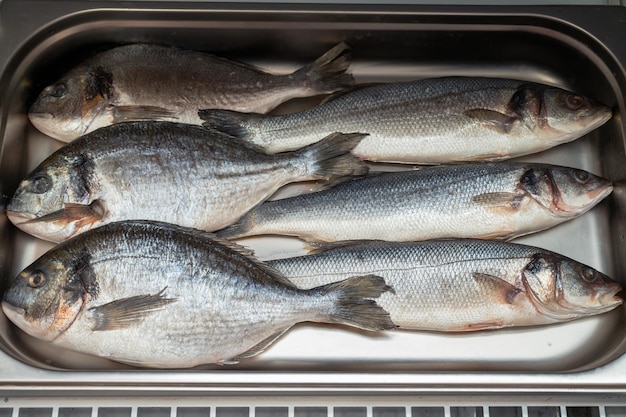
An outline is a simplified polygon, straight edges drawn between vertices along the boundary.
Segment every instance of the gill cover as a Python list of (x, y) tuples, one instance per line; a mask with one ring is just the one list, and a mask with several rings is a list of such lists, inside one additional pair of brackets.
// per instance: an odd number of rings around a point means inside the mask
[(83, 258), (79, 257), (69, 265), (63, 262), (58, 250), (54, 249), (36, 261), (17, 276), (5, 294), (3, 300), (3, 308), (9, 319), (21, 329), (32, 336), (51, 342), (64, 332), (74, 323), (84, 304), (85, 289), (90, 287), (84, 283), (85, 279), (94, 281), (93, 272)]
[(623, 301), (615, 295), (621, 288), (616, 282), (592, 268), (566, 258), (553, 255), (539, 253), (533, 256), (522, 272), (521, 277), (524, 288), (536, 309), (542, 314), (555, 320), (565, 321), (588, 315), (596, 314), (611, 310)]
[(540, 166), (526, 169), (520, 178), (518, 187), (525, 191), (533, 199), (553, 215), (559, 217), (570, 217), (584, 213), (609, 194), (612, 190), (612, 185), (610, 181), (592, 174), (586, 171), (574, 168), (554, 166)]

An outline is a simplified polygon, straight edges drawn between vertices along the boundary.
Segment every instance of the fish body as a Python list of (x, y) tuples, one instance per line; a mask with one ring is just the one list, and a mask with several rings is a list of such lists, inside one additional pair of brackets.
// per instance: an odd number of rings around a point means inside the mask
[(208, 109), (199, 112), (206, 126), (223, 131), (256, 144), (272, 152), (294, 149), (313, 143), (331, 132), (363, 132), (369, 135), (355, 150), (356, 154), (369, 161), (430, 164), (486, 160), (500, 160), (541, 151), (575, 139), (598, 127), (610, 119), (612, 112), (610, 108), (578, 95), (559, 89), (515, 80), (486, 78), (448, 77), (397, 83), (382, 84), (354, 90), (313, 108), (287, 115), (260, 115)]
[(621, 289), (618, 283), (590, 267), (549, 251), (528, 246), (502, 242), (467, 239), (420, 242), (401, 242), (364, 241), (323, 248), (314, 254), (270, 261), (270, 265), (281, 272), (299, 288), (311, 288), (353, 275), (374, 274), (381, 276), (395, 290), (381, 296), (376, 302), (390, 314), (395, 324), (404, 329), (443, 331), (467, 331), (558, 323), (609, 311), (622, 303), (622, 299), (616, 295)]
[(183, 368), (212, 363), (229, 364), (260, 353), (294, 324), (304, 321), (347, 324), (368, 330), (382, 330), (395, 328), (387, 313), (371, 300), (389, 289), (380, 277), (356, 277), (334, 284), (310, 290), (297, 289), (279, 273), (250, 257), (243, 248), (217, 240), (200, 231), (166, 224), (146, 222), (122, 222), (103, 226), (56, 246), (19, 274), (3, 297), (3, 312), (20, 328), (33, 336), (58, 346), (139, 366), (166, 368)]
[(233, 238), (264, 234), (272, 234), (296, 236), (308, 241), (319, 242), (366, 239), (378, 239), (392, 241), (412, 241), (442, 238), (464, 238), (507, 239), (545, 229), (585, 213), (612, 191), (611, 182), (582, 170), (552, 165), (502, 162), (496, 163), (448, 165), (429, 167), (418, 170), (379, 174), (345, 182), (327, 190), (264, 203), (249, 212), (234, 224), (217, 233), (222, 237)]
[(150, 44), (134, 44), (117, 47), (94, 56), (70, 71), (58, 81), (44, 89), (29, 110), (29, 117), (34, 126), (49, 136), (67, 142), (98, 128), (123, 121), (138, 120), (164, 120), (200, 124), (197, 112), (199, 108), (217, 108), (244, 111), (265, 112), (292, 98), (335, 92), (350, 87), (353, 83), (352, 75), (345, 73), (350, 63), (347, 45), (342, 43), (333, 48), (314, 62), (291, 74), (281, 75), (270, 74), (252, 66), (232, 61), (206, 53)]
[(201, 127), (167, 122), (127, 122), (100, 129), (66, 145), (42, 162), (18, 187), (7, 207), (8, 218), (19, 228), (42, 239), (59, 242), (85, 230), (111, 222), (135, 219), (162, 221), (209, 231), (225, 227), (287, 183), (315, 179), (329, 179), (337, 176), (363, 174), (368, 168), (349, 152), (363, 135), (332, 135), (326, 140), (299, 151), (269, 155), (252, 146)]

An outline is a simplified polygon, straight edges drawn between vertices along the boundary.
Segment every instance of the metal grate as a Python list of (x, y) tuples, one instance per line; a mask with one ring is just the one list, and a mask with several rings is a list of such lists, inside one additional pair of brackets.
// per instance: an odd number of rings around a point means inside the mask
[[(67, 399), (68, 404), (79, 403), (74, 406), (31, 407), (26, 405), (30, 400), (11, 400), (5, 399), (5, 403), (17, 403), (11, 407), (0, 407), (0, 417), (626, 417), (626, 406), (567, 406), (559, 405), (537, 406), (450, 406), (446, 405), (434, 406), (389, 405), (379, 406), (374, 405), (334, 406), (249, 406), (191, 405), (151, 406), (147, 404), (164, 402), (162, 398), (155, 397), (151, 400), (143, 400), (147, 405), (136, 405), (124, 404), (120, 399), (78, 400)], [(181, 403), (216, 403), (212, 399), (201, 401), (194, 399), (185, 401)], [(168, 404), (174, 404), (179, 401), (171, 399)], [(49, 397), (48, 402), (60, 401)], [(86, 406), (80, 402), (92, 404)]]

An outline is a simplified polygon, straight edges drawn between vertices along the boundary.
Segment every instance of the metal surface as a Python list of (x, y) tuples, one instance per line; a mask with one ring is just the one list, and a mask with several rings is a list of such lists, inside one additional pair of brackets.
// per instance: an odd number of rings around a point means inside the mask
[(356, 402), (348, 398), (325, 398), (313, 401), (301, 397), (291, 398), (287, 401), (273, 398), (254, 399), (250, 402), (242, 404), (241, 398), (223, 398), (218, 400), (204, 398), (160, 399), (140, 398), (122, 399), (84, 398), (68, 400), (61, 406), (51, 405), (48, 399), (36, 399), (30, 398), (10, 399), (0, 411), (0, 417), (195, 417), (623, 417), (626, 413), (626, 407), (608, 404), (599, 404), (592, 402), (566, 401), (561, 405), (554, 405), (541, 400), (527, 398), (521, 399), (533, 405), (519, 405), (519, 403), (498, 403), (488, 402), (480, 404), (466, 398), (454, 400), (444, 405), (439, 398), (431, 398), (412, 400), (393, 398), (378, 402)]
[[(626, 60), (626, 10), (621, 8), (567, 7), (524, 8), (472, 7), (468, 8), (331, 5), (321, 6), (175, 3), (106, 3), (5, 1), (1, 5), (0, 91), (1, 193), (10, 195), (22, 177), (61, 144), (37, 132), (27, 121), (25, 110), (41, 89), (86, 56), (119, 43), (154, 42), (214, 52), (280, 72), (287, 72), (313, 59), (340, 40), (353, 46), (353, 72), (358, 82), (384, 82), (445, 75), (479, 75), (519, 78), (574, 90), (615, 107), (615, 118), (598, 130), (577, 141), (524, 159), (579, 167), (617, 182), (615, 193), (584, 217), (519, 241), (550, 249), (588, 264), (624, 283), (626, 184), (625, 128)], [(562, 325), (457, 335), (402, 331), (379, 336), (323, 326), (298, 325), (263, 355), (235, 366), (209, 366), (189, 371), (145, 371), (53, 348), (26, 336), (0, 316), (0, 387), (7, 396), (29, 393), (71, 394), (88, 392), (162, 394), (209, 393), (358, 394), (431, 392), (436, 393), (525, 392), (626, 393), (626, 312), (621, 307), (611, 313)], [(4, 284), (51, 245), (17, 231), (1, 216), (0, 246)], [(262, 258), (301, 253), (301, 246), (292, 239), (258, 238), (247, 241)], [(311, 105), (313, 101), (301, 99), (278, 110), (289, 111)]]

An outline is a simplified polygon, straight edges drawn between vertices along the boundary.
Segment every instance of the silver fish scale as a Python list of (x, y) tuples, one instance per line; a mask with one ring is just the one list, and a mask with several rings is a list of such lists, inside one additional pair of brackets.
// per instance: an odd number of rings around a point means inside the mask
[[(158, 103), (165, 108), (170, 108), (175, 104), (176, 113), (172, 120), (188, 123), (199, 124), (199, 119), (193, 115), (200, 108), (227, 108), (266, 111), (292, 95), (297, 95), (296, 87), (288, 78), (262, 72), (213, 55), (167, 47), (137, 44), (113, 49), (98, 56), (85, 65), (105, 65), (112, 74), (114, 85), (118, 93), (113, 104), (120, 105), (140, 105), (146, 103)], [(160, 89), (146, 88), (146, 82), (159, 83)], [(176, 72), (177, 77), (171, 78), (171, 72)]]
[(32, 178), (47, 177), (48, 190), (40, 194), (30, 189), (31, 178), (24, 179), (8, 205), (9, 218), (29, 233), (44, 239), (58, 242), (94, 227), (113, 222), (136, 219), (160, 221), (210, 231), (230, 225), (250, 209), (266, 199), (282, 186), (292, 182), (320, 179), (325, 180), (343, 176), (361, 175), (367, 172), (367, 165), (349, 153), (362, 138), (360, 134), (335, 134), (301, 150), (273, 155), (228, 136), (196, 126), (166, 122), (128, 122), (110, 126), (86, 135), (62, 148), (50, 156), (31, 173)]
[[(526, 228), (530, 226), (536, 227), (547, 221), (554, 221), (553, 217), (540, 208), (532, 211), (505, 211), (472, 201), (475, 196), (497, 193), (517, 193), (516, 186), (527, 165), (521, 164), (480, 164), (436, 167), (415, 171), (381, 174), (340, 184), (328, 190), (265, 203), (249, 212), (238, 224), (221, 232), (225, 236), (234, 237), (258, 234), (279, 234), (296, 235), (308, 240), (330, 241), (360, 239), (413, 240), (448, 237), (473, 237), (498, 233), (505, 236), (512, 232), (517, 221), (523, 222)], [(517, 233), (529, 232), (522, 228)]]
[[(148, 141), (124, 141), (124, 137), (108, 130), (106, 135), (101, 138), (101, 146), (112, 150), (113, 155), (106, 151), (98, 152), (95, 161), (103, 189), (101, 196), (95, 191), (93, 197), (105, 199), (109, 208), (109, 221), (132, 219), (140, 215), (144, 218), (159, 220), (168, 212), (172, 223), (191, 226), (194, 221), (197, 227), (205, 229), (214, 229), (233, 220), (221, 220), (215, 225), (216, 213), (226, 213), (233, 208), (228, 202), (237, 201), (244, 207), (254, 205), (261, 195), (267, 195), (290, 178), (297, 178), (306, 168), (252, 150), (242, 146), (232, 146), (225, 140), (206, 133), (200, 128), (169, 130), (167, 125), (159, 125), (152, 131), (140, 136)], [(157, 207), (152, 203), (155, 198), (164, 199), (164, 204)], [(240, 191), (255, 188), (255, 193), (244, 193)], [(162, 147), (163, 140), (171, 143), (167, 148)], [(260, 184), (255, 187), (243, 184)]]
[[(606, 122), (611, 117), (612, 109), (561, 89), (514, 80), (473, 77), (445, 77), (401, 83), (388, 83), (354, 90), (316, 107), (285, 115), (269, 116), (211, 109), (201, 110), (199, 114), (207, 126), (255, 143), (273, 153), (296, 149), (317, 141), (332, 132), (359, 132), (370, 134), (355, 149), (355, 154), (366, 160), (418, 164), (443, 164), (453, 162), (500, 160), (538, 152), (580, 137)], [(571, 97), (582, 107), (568, 105), (566, 97)]]
[[(472, 109), (487, 109), (508, 114), (507, 105), (521, 83), (517, 81), (479, 78), (463, 80), (453, 78), (438, 80), (424, 80), (414, 83), (401, 83), (382, 85), (355, 91), (313, 108), (294, 114), (253, 119), (249, 121), (250, 130), (254, 133), (251, 140), (273, 152), (301, 147), (333, 132), (365, 132), (369, 134), (355, 149), (355, 153), (368, 159), (403, 162), (401, 153), (427, 156), (441, 151), (442, 144), (446, 148), (445, 152), (461, 160), (465, 152), (459, 150), (470, 148), (478, 153), (488, 143), (505, 143), (509, 137), (478, 121), (472, 122), (463, 112)], [(456, 138), (453, 140), (441, 140), (444, 138)]]
[[(274, 140), (279, 139), (281, 133), (301, 124), (303, 133), (314, 125), (325, 131), (331, 128), (343, 128), (335, 131), (366, 131), (372, 134), (379, 132), (401, 136), (412, 134), (418, 130), (427, 135), (446, 134), (440, 130), (447, 125), (450, 132), (458, 129), (454, 125), (437, 123), (433, 125), (429, 120), (430, 114), (451, 114), (458, 113), (458, 109), (485, 108), (488, 103), (491, 109), (504, 111), (513, 92), (520, 86), (521, 82), (503, 79), (472, 78), (464, 79), (462, 83), (456, 78), (422, 80), (418, 82), (384, 84), (353, 91), (317, 106), (298, 113), (263, 118), (260, 124), (260, 131), (274, 134)], [(413, 114), (420, 117), (401, 117)]]
[(514, 286), (520, 286), (519, 275), (534, 254), (545, 253), (539, 249), (519, 245), (479, 240), (455, 240), (412, 243), (367, 242), (335, 247), (330, 245), (328, 250), (312, 255), (269, 261), (270, 265), (283, 273), (300, 288), (314, 287), (355, 275), (371, 273), (382, 275), (395, 292), (383, 294), (377, 302), (390, 313), (394, 323), (405, 329), (450, 330), (471, 330), (462, 327), (468, 323), (476, 326), (491, 325), (497, 327), (502, 318), (518, 324), (538, 324), (550, 322), (545, 316), (540, 315), (524, 297), (519, 297), (515, 304), (510, 304), (503, 300), (496, 280), (477, 281), (473, 274), (485, 274), (499, 278)]
[[(53, 342), (58, 345), (120, 360), (151, 366), (184, 367), (228, 359), (236, 353), (244, 352), (267, 337), (300, 321), (322, 317), (332, 306), (328, 300), (283, 284), (251, 260), (200, 236), (197, 232), (171, 234), (167, 227), (148, 225), (144, 227), (128, 229), (121, 225), (113, 224), (106, 227), (107, 236), (103, 239), (104, 233), (81, 235), (79, 244), (60, 246), (88, 252), (98, 286), (97, 294), (92, 294), (83, 309), (84, 314), (80, 315), (71, 326)], [(94, 317), (90, 312), (112, 301), (142, 294), (157, 294), (162, 291), (164, 296), (175, 301), (158, 310), (147, 314), (145, 318), (129, 327), (94, 332)], [(70, 258), (81, 254), (68, 252)]]

